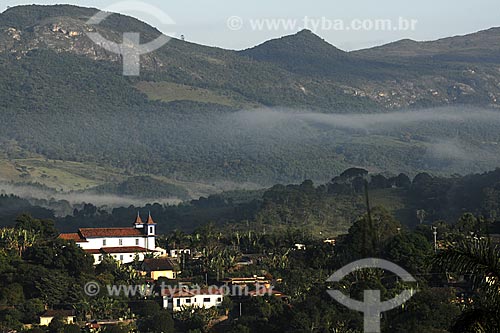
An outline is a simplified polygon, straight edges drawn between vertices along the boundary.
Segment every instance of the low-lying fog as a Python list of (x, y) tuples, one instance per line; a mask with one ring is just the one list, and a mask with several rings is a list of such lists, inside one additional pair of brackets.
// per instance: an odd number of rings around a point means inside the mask
[(362, 129), (375, 131), (396, 129), (402, 127), (437, 122), (451, 125), (455, 125), (473, 122), (492, 123), (490, 122), (500, 123), (500, 111), (484, 109), (472, 108), (443, 107), (430, 109), (381, 113), (328, 114), (326, 113), (316, 113), (293, 110), (281, 109), (261, 109), (240, 111), (228, 115), (226, 120), (240, 125), (248, 130), (259, 129), (272, 129), (279, 126), (302, 122), (312, 124), (328, 125), (334, 128), (345, 129)]
[[(276, 183), (298, 182), (306, 178), (325, 183), (343, 169), (352, 166), (364, 167), (375, 172), (395, 173), (404, 172), (410, 175), (423, 171), (439, 174), (470, 173), (491, 170), (500, 166), (500, 111), (484, 109), (448, 107), (431, 109), (382, 113), (330, 114), (284, 109), (261, 109), (232, 112), (208, 113), (152, 112), (146, 117), (133, 111), (122, 115), (105, 114), (101, 120), (102, 129), (114, 129), (113, 134), (106, 132), (106, 143), (96, 137), (88, 137), (89, 143), (80, 147), (90, 154), (98, 147), (122, 154), (116, 147), (126, 147), (121, 158), (126, 159), (129, 151), (145, 152), (144, 161), (153, 156), (189, 168), (188, 173), (209, 174), (226, 163), (245, 163), (247, 178), (239, 182), (244, 183), (266, 186)], [(91, 202), (110, 207), (134, 205), (142, 205), (146, 202), (175, 203), (180, 200), (169, 198), (132, 198), (113, 195), (97, 195), (85, 193), (45, 193), (36, 188), (12, 186), (8, 187), (1, 185), (0, 190), (24, 197), (29, 196), (40, 199), (66, 200), (72, 204)], [(209, 177), (201, 181), (215, 189), (222, 188), (216, 184), (236, 180), (231, 178), (221, 179)]]
[[(131, 205), (139, 207), (144, 206), (145, 203), (174, 204), (180, 203), (181, 199), (171, 198), (136, 198), (107, 194), (103, 195), (99, 194), (47, 191), (39, 188), (27, 185), (15, 185), (4, 183), (0, 183), (0, 194), (15, 195), (29, 200), (34, 199), (31, 203), (36, 203), (44, 207), (54, 207), (54, 203), (58, 201), (64, 201), (68, 202), (69, 206), (78, 206), (87, 203), (92, 203), (99, 207), (109, 209), (119, 207), (127, 207)], [(56, 211), (57, 215), (71, 214), (72, 210), (66, 209), (61, 205), (59, 205), (63, 211)], [(46, 204), (38, 201), (47, 200)]]

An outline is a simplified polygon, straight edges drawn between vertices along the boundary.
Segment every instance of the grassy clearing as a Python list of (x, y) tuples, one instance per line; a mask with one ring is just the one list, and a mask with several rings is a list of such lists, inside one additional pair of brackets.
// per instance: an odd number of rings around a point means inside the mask
[(81, 163), (56, 160), (51, 160), (40, 158), (27, 158), (25, 159), (13, 159), (9, 160), (5, 159), (0, 160), (0, 179), (22, 183), (39, 183), (54, 189), (66, 191), (70, 191), (85, 190), (110, 181), (116, 181), (125, 178), (116, 170), (109, 170), (105, 168), (94, 165)]
[[(66, 192), (71, 191), (89, 190), (97, 186), (112, 182), (115, 183), (124, 181), (132, 175), (125, 175), (122, 169), (99, 166), (95, 164), (56, 160), (50, 160), (38, 157), (30, 157), (32, 158), (13, 159), (0, 158), (0, 180), (18, 183), (38, 183), (53, 189)], [(186, 188), (192, 198), (196, 198), (218, 192), (222, 189), (214, 185), (210, 185), (196, 182), (187, 182), (175, 180), (161, 176), (145, 174), (134, 175), (135, 176), (150, 176), (165, 183), (180, 186)]]
[(147, 95), (152, 100), (160, 100), (166, 102), (185, 100), (207, 103), (211, 103), (236, 107), (243, 107), (251, 105), (251, 103), (246, 102), (243, 96), (238, 96), (233, 93), (229, 94), (230, 93), (217, 92), (206, 89), (168, 82), (143, 82), (145, 81), (137, 83), (136, 88)]

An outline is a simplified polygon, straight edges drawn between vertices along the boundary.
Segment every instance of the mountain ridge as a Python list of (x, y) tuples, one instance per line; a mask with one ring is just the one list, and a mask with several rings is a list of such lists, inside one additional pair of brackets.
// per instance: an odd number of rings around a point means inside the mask
[[(225, 90), (224, 94), (240, 95), (252, 105), (300, 107), (320, 110), (331, 109), (338, 113), (342, 108), (394, 109), (461, 104), (469, 104), (493, 107), (499, 107), (496, 96), (500, 94), (496, 72), (484, 66), (485, 62), (500, 62), (500, 50), (494, 49), (480, 57), (466, 52), (458, 53), (449, 47), (442, 52), (432, 51), (417, 51), (427, 45), (444, 42), (410, 42), (405, 40), (370, 49), (352, 52), (342, 51), (307, 29), (295, 34), (268, 41), (249, 49), (241, 51), (231, 51), (182, 41), (174, 38), (158, 51), (141, 57), (143, 68), (150, 73), (148, 80), (164, 81), (211, 90)], [(120, 62), (122, 58), (97, 46), (85, 36), (86, 32), (94, 29), (112, 41), (121, 42), (121, 34), (130, 29), (139, 31), (146, 41), (156, 38), (161, 32), (134, 18), (117, 14), (112, 15), (99, 26), (88, 26), (85, 21), (97, 10), (66, 5), (48, 6), (28, 6), (12, 7), (0, 15), (0, 26), (4, 27), (0, 43), (0, 51), (23, 55), (33, 49), (42, 48), (86, 56), (98, 61)], [(484, 67), (476, 70), (476, 78), (471, 78), (462, 74), (478, 66)], [(419, 55), (413, 64), (409, 65), (405, 54)], [(426, 58), (430, 55), (441, 64), (432, 66)], [(480, 32), (463, 38), (475, 38), (489, 32)], [(442, 65), (456, 68), (443, 74)], [(479, 95), (474, 86), (480, 87), (488, 93)], [(262, 76), (256, 81), (251, 73)], [(426, 85), (427, 89), (414, 87)], [(261, 90), (259, 83), (265, 83)]]
[[(120, 56), (102, 49), (85, 35), (91, 29), (120, 44), (123, 32), (131, 29), (144, 34), (144, 40), (155, 38), (160, 31), (134, 18), (115, 14), (98, 26), (90, 26), (86, 22), (95, 9), (61, 5), (11, 8), (0, 16), (0, 122), (5, 125), (0, 133), (0, 165), (9, 165), (0, 174), (8, 180), (42, 181), (58, 174), (43, 173), (51, 164), (47, 162), (42, 167), (25, 165), (24, 161), (31, 156), (52, 161), (70, 161), (122, 170), (124, 178), (152, 175), (183, 182), (272, 184), (278, 182), (294, 182), (309, 178), (322, 181), (351, 165), (375, 170), (414, 173), (426, 168), (438, 172), (463, 172), (484, 170), (492, 167), (489, 157), (496, 154), (495, 145), (500, 139), (489, 132), (496, 122), (474, 124), (460, 128), (464, 142), (456, 142), (456, 132), (441, 120), (435, 123), (391, 125), (389, 130), (353, 126), (341, 127), (331, 126), (329, 115), (343, 114), (339, 121), (355, 113), (354, 122), (366, 113), (381, 114), (396, 110), (414, 111), (423, 108), (457, 106), (500, 109), (500, 60), (494, 57), (495, 46), (482, 58), (453, 57), (448, 46), (441, 57), (383, 57), (342, 51), (308, 30), (266, 42), (244, 51), (231, 51), (174, 39), (158, 50), (141, 58), (141, 76), (124, 78)], [(475, 166), (461, 155), (475, 150), (478, 161)], [(86, 183), (104, 185), (105, 180), (84, 179)], [(496, 36), (494, 30), (485, 41), (478, 41), (477, 45), (483, 45)], [(62, 180), (51, 179), (50, 184), (61, 184)], [(436, 113), (455, 112), (438, 109)], [(444, 158), (436, 152), (447, 151)]]
[(386, 56), (399, 57), (435, 56), (441, 53), (462, 52), (474, 50), (479, 51), (495, 50), (500, 50), (500, 47), (493, 48), (500, 39), (500, 27), (494, 27), (482, 30), (472, 33), (441, 38), (436, 40), (421, 41), (417, 41), (409, 39), (403, 39), (379, 46), (350, 52), (354, 54), (371, 57), (376, 57), (385, 54)]

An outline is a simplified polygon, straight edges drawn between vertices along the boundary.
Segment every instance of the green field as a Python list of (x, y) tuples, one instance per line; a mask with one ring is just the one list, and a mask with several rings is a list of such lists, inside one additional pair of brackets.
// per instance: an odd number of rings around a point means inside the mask
[(150, 100), (159, 100), (164, 102), (183, 101), (190, 101), (216, 104), (239, 108), (257, 106), (257, 104), (249, 102), (245, 97), (233, 92), (221, 92), (180, 84), (169, 82), (148, 82), (142, 81), (135, 85), (136, 88), (147, 95)]
[(167, 177), (141, 174), (137, 175), (128, 175), (121, 169), (109, 167), (104, 167), (90, 163), (85, 163), (57, 160), (53, 160), (37, 157), (24, 158), (12, 159), (0, 158), (0, 181), (7, 182), (12, 182), (18, 184), (29, 184), (37, 183), (54, 190), (66, 192), (91, 190), (92, 188), (109, 183), (115, 183), (122, 182), (132, 176), (148, 176), (162, 183), (175, 185), (184, 188), (189, 191), (189, 196), (195, 198), (213, 193), (224, 189), (213, 185), (191, 182), (176, 181)]

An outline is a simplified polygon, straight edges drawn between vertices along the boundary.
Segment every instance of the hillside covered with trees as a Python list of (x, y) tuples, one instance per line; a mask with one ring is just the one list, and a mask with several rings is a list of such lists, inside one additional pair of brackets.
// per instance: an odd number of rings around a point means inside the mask
[[(0, 224), (8, 226), (17, 215), (27, 212), (41, 218), (54, 218), (60, 231), (71, 232), (81, 227), (130, 226), (138, 211), (144, 215), (151, 213), (159, 223), (158, 228), (162, 233), (177, 230), (188, 232), (208, 223), (230, 230), (285, 230), (289, 228), (304, 228), (310, 230), (316, 237), (335, 236), (346, 232), (357, 218), (366, 212), (366, 180), (369, 200), (371, 207), (383, 207), (408, 228), (434, 221), (451, 224), (467, 212), (483, 217), (486, 221), (495, 222), (500, 214), (500, 170), (460, 177), (437, 177), (423, 172), (412, 179), (404, 174), (392, 177), (369, 173), (364, 169), (352, 168), (345, 171), (327, 183), (316, 185), (308, 179), (300, 184), (276, 185), (262, 190), (225, 192), (175, 204), (150, 203), (145, 205), (132, 205), (125, 207), (111, 208), (91, 202), (75, 204), (59, 200), (29, 200), (7, 195), (0, 196)], [(61, 211), (67, 211), (67, 215), (60, 216)], [(492, 232), (499, 231), (495, 226)]]
[[(96, 28), (85, 23), (97, 10), (65, 5), (54, 6), (21, 6), (11, 8), (0, 14), (0, 120), (0, 179), (24, 183), (37, 182), (55, 189), (66, 188), (85, 190), (98, 186), (113, 193), (116, 178), (151, 176), (163, 177), (163, 183), (193, 192), (195, 181), (207, 185), (222, 183), (267, 186), (277, 183), (299, 182), (305, 179), (324, 182), (348, 167), (363, 167), (375, 172), (416, 174), (425, 170), (443, 174), (483, 172), (499, 165), (498, 127), (500, 123), (497, 100), (500, 78), (491, 65), (499, 62), (496, 45), (486, 43), (499, 34), (496, 29), (454, 39), (453, 43), (440, 41), (424, 44), (430, 54), (410, 57), (403, 52), (406, 45), (390, 45), (391, 59), (379, 55), (379, 51), (343, 52), (309, 31), (269, 41), (248, 50), (238, 52), (203, 46), (174, 38), (158, 51), (143, 57), (141, 77), (123, 77), (120, 57), (97, 47), (85, 34), (93, 28), (109, 39), (118, 41), (125, 29), (135, 28), (147, 41), (157, 36), (159, 31), (131, 17), (114, 14)], [(43, 170), (27, 171), (34, 159), (38, 165), (51, 160), (68, 166), (69, 177), (48, 174), (57, 166), (45, 163)], [(112, 176), (98, 177), (88, 171), (99, 167)], [(174, 189), (170, 195), (183, 194), (181, 189)]]
[[(243, 232), (218, 229), (206, 224), (189, 234), (177, 231), (163, 235), (157, 244), (169, 248), (189, 248), (201, 255), (196, 258), (184, 258), (181, 263), (184, 268), (177, 279), (163, 281), (174, 286), (180, 281), (205, 285), (218, 285), (224, 278), (262, 275), (271, 280), (282, 296), (235, 297), (225, 296), (221, 308), (189, 308), (173, 313), (160, 308), (160, 299), (153, 293), (110, 296), (103, 287), (97, 295), (86, 294), (84, 287), (90, 280), (101, 285), (145, 285), (145, 278), (137, 273), (139, 264), (120, 265), (110, 256), (94, 267), (91, 257), (72, 241), (58, 239), (52, 220), (38, 220), (26, 215), (19, 216), (12, 227), (0, 229), (0, 329), (27, 332), (80, 332), (83, 326), (96, 318), (116, 324), (102, 328), (103, 332), (208, 332), (214, 329), (218, 332), (335, 331), (345, 333), (362, 333), (363, 315), (344, 307), (330, 298), (326, 291), (335, 288), (355, 299), (361, 299), (365, 288), (380, 289), (383, 299), (390, 299), (405, 289), (411, 289), (416, 294), (404, 305), (383, 314), (382, 332), (418, 333), (425, 332), (497, 332), (499, 319), (498, 308), (498, 250), (493, 247), (486, 230), (491, 223), (468, 213), (449, 225), (428, 222), (411, 229), (405, 227), (384, 208), (374, 208), (370, 213), (360, 215), (344, 235), (337, 237), (334, 245), (317, 238), (310, 230), (291, 228), (278, 232), (259, 230)], [(418, 283), (402, 283), (393, 273), (375, 269), (364, 269), (350, 275), (336, 285), (326, 281), (331, 274), (347, 263), (368, 255), (389, 260), (408, 270), (416, 279)], [(38, 319), (47, 309), (75, 310), (76, 324), (65, 324), (61, 317), (54, 317), (48, 326), (38, 327)], [(251, 253), (255, 261), (244, 268), (235, 264), (242, 255)], [(438, 244), (434, 242), (430, 225), (439, 228)], [(303, 244), (303, 249), (296, 249), (294, 244)], [(481, 331), (476, 327), (486, 327)]]

